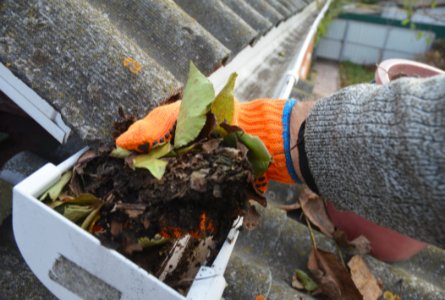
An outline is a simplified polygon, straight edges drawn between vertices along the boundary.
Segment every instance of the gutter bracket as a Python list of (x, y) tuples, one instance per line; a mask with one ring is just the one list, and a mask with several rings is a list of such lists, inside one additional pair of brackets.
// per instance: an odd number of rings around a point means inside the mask
[(11, 72), (3, 63), (0, 63), (0, 90), (4, 93), (16, 104), (47, 131), (58, 141), (62, 144), (68, 140), (71, 130), (64, 122), (60, 113), (54, 109), (51, 105)]

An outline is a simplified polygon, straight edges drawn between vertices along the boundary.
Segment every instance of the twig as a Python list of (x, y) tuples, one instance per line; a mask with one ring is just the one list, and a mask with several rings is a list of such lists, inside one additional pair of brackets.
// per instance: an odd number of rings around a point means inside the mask
[(297, 210), (301, 208), (301, 206), (299, 202), (296, 202), (292, 204), (275, 205), (273, 206), (279, 209), (281, 209), (287, 212), (294, 210)]
[(314, 249), (317, 249), (316, 239), (315, 238), (310, 222), (306, 216), (305, 214), (305, 219), (308, 226), (308, 228), (310, 235), (312, 244)]

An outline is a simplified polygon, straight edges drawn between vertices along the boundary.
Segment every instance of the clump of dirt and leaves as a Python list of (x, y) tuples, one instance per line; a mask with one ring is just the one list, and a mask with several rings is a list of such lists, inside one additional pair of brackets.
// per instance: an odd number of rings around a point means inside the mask
[[(248, 134), (232, 123), (235, 102), (233, 92), (237, 73), (232, 74), (223, 90), (215, 96), (212, 83), (191, 63), (189, 77), (185, 88), (173, 139), (157, 145), (146, 154), (135, 153), (123, 149), (104, 146), (90, 150), (83, 154), (72, 169), (64, 174), (59, 181), (39, 198), (45, 203), (95, 236), (106, 246), (119, 251), (159, 278), (184, 292), (197, 271), (197, 266), (211, 262), (237, 217), (256, 213), (248, 201), (255, 200), (265, 206), (265, 198), (255, 189), (254, 180), (265, 172), (271, 163), (271, 156), (259, 138)], [(114, 125), (119, 134), (125, 131), (136, 119), (126, 116), (124, 120)], [(182, 262), (170, 263), (176, 248), (181, 248)]]

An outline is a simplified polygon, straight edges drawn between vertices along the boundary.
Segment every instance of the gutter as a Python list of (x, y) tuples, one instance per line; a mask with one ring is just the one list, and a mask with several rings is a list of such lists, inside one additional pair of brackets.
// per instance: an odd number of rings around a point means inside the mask
[(55, 138), (59, 143), (64, 143), (68, 140), (71, 130), (64, 122), (60, 113), (58, 112), (34, 91), (16, 76), (2, 63), (0, 63), (0, 90), (4, 93), (14, 102)]
[(214, 86), (216, 92), (219, 92), (224, 86), (231, 73), (236, 72), (238, 73), (238, 77), (237, 82), (247, 82), (251, 80), (252, 74), (256, 72), (259, 66), (263, 64), (265, 60), (276, 52), (276, 50), (287, 37), (291, 33), (316, 11), (317, 11), (316, 3), (315, 1), (308, 5), (301, 11), (280, 24), (276, 27), (274, 27), (265, 35), (258, 40), (255, 45), (246, 47), (240, 52), (226, 65), (221, 67), (209, 76), (209, 79)]
[(277, 92), (275, 94), (277, 99), (288, 99), (291, 93), (293, 86), (298, 83), (300, 78), (299, 73), (307, 51), (314, 37), (319, 25), (330, 5), (333, 0), (327, 0), (317, 17), (312, 25), (294, 62), (292, 66), (285, 75), (285, 84), (277, 88)]

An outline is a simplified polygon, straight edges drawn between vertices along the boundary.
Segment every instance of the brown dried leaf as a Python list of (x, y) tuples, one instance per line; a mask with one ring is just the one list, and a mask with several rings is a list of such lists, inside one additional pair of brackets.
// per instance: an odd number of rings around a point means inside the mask
[(379, 298), (383, 293), (382, 289), (377, 280), (374, 276), (369, 270), (366, 264), (361, 256), (356, 255), (352, 257), (348, 264), (351, 273), (351, 277), (355, 285), (363, 297), (364, 300), (375, 300)]
[(305, 188), (300, 194), (299, 199), (302, 209), (306, 217), (315, 225), (325, 234), (330, 237), (334, 234), (335, 228), (328, 216), (322, 198), (307, 188)]
[(363, 255), (368, 254), (371, 250), (371, 244), (370, 242), (365, 236), (361, 235), (353, 240), (351, 241), (348, 240), (345, 233), (342, 230), (336, 229), (333, 235), (333, 237), (337, 244), (350, 250), (351, 250), (352, 254)]
[(266, 207), (267, 207), (267, 201), (265, 197), (265, 196), (255, 189), (253, 182), (252, 184), (252, 188), (247, 190), (247, 196), (249, 200), (252, 200), (258, 202), (261, 206)]
[(292, 287), (298, 290), (303, 290), (304, 288), (303, 284), (300, 282), (295, 272), (292, 277), (292, 281), (291, 283)]
[(308, 268), (314, 276), (322, 292), (331, 299), (340, 299), (345, 300), (354, 299), (362, 299), (361, 295), (355, 286), (347, 269), (334, 254), (315, 248), (313, 248), (308, 260)]
[(206, 115), (206, 120), (204, 125), (202, 129), (196, 139), (195, 142), (197, 142), (209, 137), (211, 135), (210, 134), (216, 126), (216, 119), (213, 113), (209, 112)]
[(129, 218), (134, 219), (138, 217), (143, 213), (144, 213), (147, 208), (147, 205), (142, 203), (118, 203), (114, 206), (114, 210), (121, 210), (125, 212), (127, 214)]
[(363, 255), (368, 254), (371, 250), (371, 243), (365, 236), (361, 235), (360, 236), (350, 242), (350, 245), (354, 247), (358, 255)]
[(110, 225), (110, 232), (113, 236), (117, 236), (118, 235), (122, 232), (123, 228), (123, 224), (120, 222), (113, 220)]
[(250, 205), (244, 217), (243, 226), (244, 228), (248, 230), (252, 230), (260, 223), (261, 215), (257, 212), (256, 208), (252, 205)]
[(190, 185), (191, 189), (192, 189), (199, 192), (205, 192), (207, 189), (207, 176), (209, 173), (210, 169), (200, 169), (202, 170), (194, 171), (190, 176)]
[(128, 255), (132, 255), (134, 251), (135, 252), (139, 252), (143, 250), (143, 246), (138, 243), (132, 243), (134, 244), (129, 244), (125, 246), (124, 245), (123, 252), (126, 253)]
[(210, 139), (202, 144), (202, 148), (205, 153), (211, 153), (216, 150), (219, 146), (222, 140), (220, 139)]
[(83, 164), (84, 164), (89, 161), (90, 161), (95, 158), (99, 156), (99, 154), (97, 151), (93, 150), (88, 150), (80, 157), (76, 163), (76, 166)]

